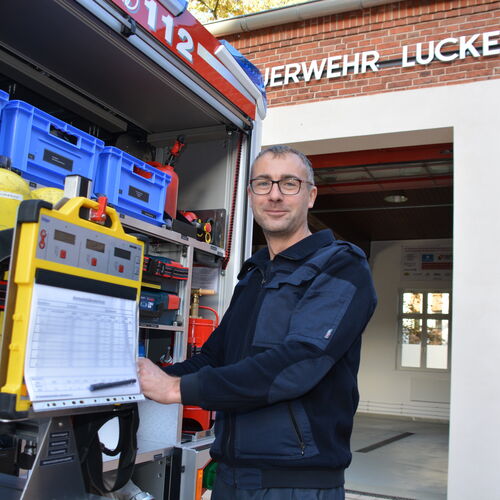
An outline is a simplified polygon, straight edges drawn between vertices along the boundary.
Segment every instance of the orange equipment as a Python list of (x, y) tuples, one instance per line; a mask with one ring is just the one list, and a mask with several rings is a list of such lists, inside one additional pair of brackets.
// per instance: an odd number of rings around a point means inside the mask
[[(204, 295), (214, 295), (216, 291), (205, 289), (194, 289), (191, 291), (192, 299), (188, 330), (188, 352), (187, 356), (190, 357), (199, 352), (204, 343), (219, 324), (219, 317), (217, 312), (212, 308), (200, 305), (199, 302), (200, 297)], [(183, 415), (184, 424), (183, 426), (185, 431), (197, 431), (210, 429), (212, 422), (212, 412), (196, 406), (184, 406)], [(199, 317), (199, 309), (209, 310), (215, 315), (215, 319), (210, 319)]]
[(175, 164), (182, 152), (185, 146), (185, 139), (183, 135), (177, 136), (177, 140), (169, 151), (169, 155), (164, 165), (159, 162), (153, 161), (148, 163), (158, 169), (169, 174), (171, 177), (171, 181), (167, 188), (166, 200), (164, 210), (172, 219), (176, 219), (179, 180), (178, 175), (174, 170)]

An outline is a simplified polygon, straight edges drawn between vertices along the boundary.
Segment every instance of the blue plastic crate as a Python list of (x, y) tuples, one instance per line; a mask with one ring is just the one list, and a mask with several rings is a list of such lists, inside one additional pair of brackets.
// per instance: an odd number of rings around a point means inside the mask
[(115, 207), (119, 212), (156, 225), (164, 225), (163, 215), (167, 189), (172, 177), (167, 173), (161, 171), (115, 147), (106, 147), (100, 154), (93, 186), (94, 195), (104, 195), (108, 197), (108, 203)]
[(65, 177), (72, 174), (92, 179), (94, 175), (97, 164), (98, 155), (104, 146), (104, 142), (22, 101), (15, 100), (7, 103), (3, 108), (0, 129), (0, 154), (10, 157), (12, 161), (12, 167), (20, 171), (22, 177), (45, 186), (63, 188)]
[(1, 112), (3, 108), (9, 101), (9, 94), (1, 90), (0, 91), (0, 120), (1, 118)]

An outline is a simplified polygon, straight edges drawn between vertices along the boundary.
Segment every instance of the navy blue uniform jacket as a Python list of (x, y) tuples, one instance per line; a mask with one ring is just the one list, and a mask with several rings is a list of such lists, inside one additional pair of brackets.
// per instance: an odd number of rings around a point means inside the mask
[(329, 230), (323, 230), (308, 237), (279, 254), (271, 262), (267, 249), (260, 250), (244, 264), (230, 305), (220, 325), (206, 342), (199, 355), (168, 368), (167, 373), (181, 376), (181, 391), (183, 403), (217, 411), (215, 428), (216, 438), (210, 452), (215, 459), (233, 468), (253, 470), (260, 473), (260, 487), (284, 486), (289, 487), (327, 488), (343, 484), (343, 471), (351, 462), (350, 439), (354, 414), (358, 405), (357, 375), (360, 358), (361, 335), (375, 308), (376, 298), (368, 265), (364, 253), (354, 245), (334, 239)]

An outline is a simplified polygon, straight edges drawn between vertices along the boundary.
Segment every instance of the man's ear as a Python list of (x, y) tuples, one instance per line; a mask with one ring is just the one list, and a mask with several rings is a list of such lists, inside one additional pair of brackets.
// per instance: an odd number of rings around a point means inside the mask
[(309, 194), (309, 200), (308, 207), (309, 209), (313, 207), (317, 196), (317, 191), (318, 191), (316, 186), (314, 186), (310, 189)]

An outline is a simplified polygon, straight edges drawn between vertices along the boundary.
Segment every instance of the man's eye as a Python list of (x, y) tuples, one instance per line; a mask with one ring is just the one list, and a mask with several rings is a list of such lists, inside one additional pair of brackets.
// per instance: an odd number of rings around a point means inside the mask
[(270, 181), (264, 180), (259, 180), (255, 182), (256, 187), (262, 187), (264, 188), (269, 186), (270, 185)]
[(297, 180), (293, 179), (288, 179), (284, 181), (284, 187), (289, 188), (293, 188), (297, 186), (298, 182)]

